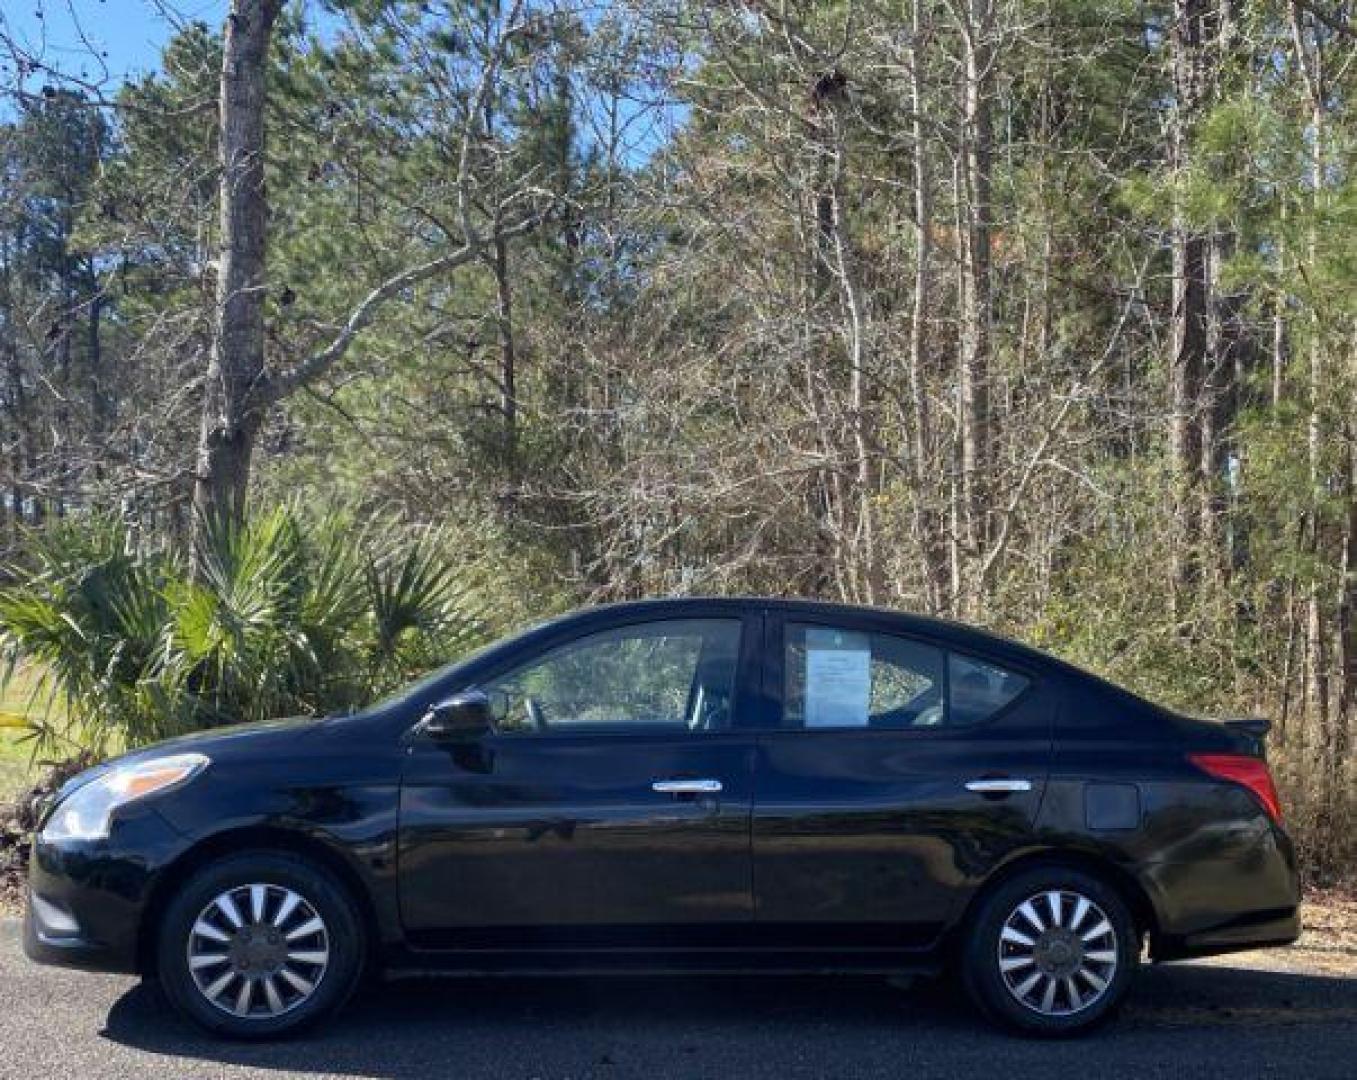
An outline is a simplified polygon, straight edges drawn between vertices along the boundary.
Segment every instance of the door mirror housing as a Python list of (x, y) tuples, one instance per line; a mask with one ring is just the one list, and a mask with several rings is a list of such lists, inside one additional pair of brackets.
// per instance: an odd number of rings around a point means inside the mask
[(462, 736), (482, 734), (491, 730), (493, 723), (490, 699), (482, 690), (466, 690), (431, 706), (423, 718), (421, 725), (422, 731), (433, 739), (444, 739)]

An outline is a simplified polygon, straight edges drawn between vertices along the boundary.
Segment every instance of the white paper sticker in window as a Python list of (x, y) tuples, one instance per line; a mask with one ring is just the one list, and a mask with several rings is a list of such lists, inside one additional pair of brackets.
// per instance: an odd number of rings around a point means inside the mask
[(804, 722), (806, 727), (866, 727), (868, 723), (871, 659), (869, 635), (808, 626), (805, 631), (805, 699)]

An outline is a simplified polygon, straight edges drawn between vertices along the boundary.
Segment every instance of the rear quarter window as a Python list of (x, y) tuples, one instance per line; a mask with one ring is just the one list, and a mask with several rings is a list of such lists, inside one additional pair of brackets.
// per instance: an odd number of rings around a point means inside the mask
[(1021, 695), (1029, 684), (1029, 680), (1024, 676), (995, 664), (952, 652), (949, 656), (949, 723), (958, 726), (969, 726), (983, 722), (1004, 709)]

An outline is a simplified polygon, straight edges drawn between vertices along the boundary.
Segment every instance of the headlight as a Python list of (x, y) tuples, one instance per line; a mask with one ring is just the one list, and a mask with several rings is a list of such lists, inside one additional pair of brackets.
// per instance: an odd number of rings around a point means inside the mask
[(108, 837), (113, 812), (120, 807), (144, 797), (182, 785), (201, 772), (210, 762), (206, 756), (196, 753), (187, 753), (116, 766), (108, 772), (78, 789), (59, 804), (42, 830), (42, 839), (46, 841), (103, 839)]

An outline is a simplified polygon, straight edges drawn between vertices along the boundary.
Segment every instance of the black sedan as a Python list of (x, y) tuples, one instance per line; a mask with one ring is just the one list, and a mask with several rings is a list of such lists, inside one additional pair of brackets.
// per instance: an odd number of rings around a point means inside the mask
[(195, 1021), (225, 1035), (260, 1038), (292, 1030), (338, 1008), (365, 972), (441, 974), (628, 972), (935, 972), (954, 968), (988, 1017), (1031, 1033), (1067, 1033), (1105, 1020), (1124, 997), (1146, 942), (1155, 961), (1289, 943), (1298, 935), (1297, 867), (1262, 750), (1265, 721), (1203, 722), (1169, 712), (1035, 650), (959, 625), (876, 610), (791, 601), (679, 599), (585, 609), (498, 644), (357, 715), (216, 730), (132, 753), (71, 780), (47, 808), (33, 852), (24, 948), (35, 961), (157, 977), (170, 1001)]

